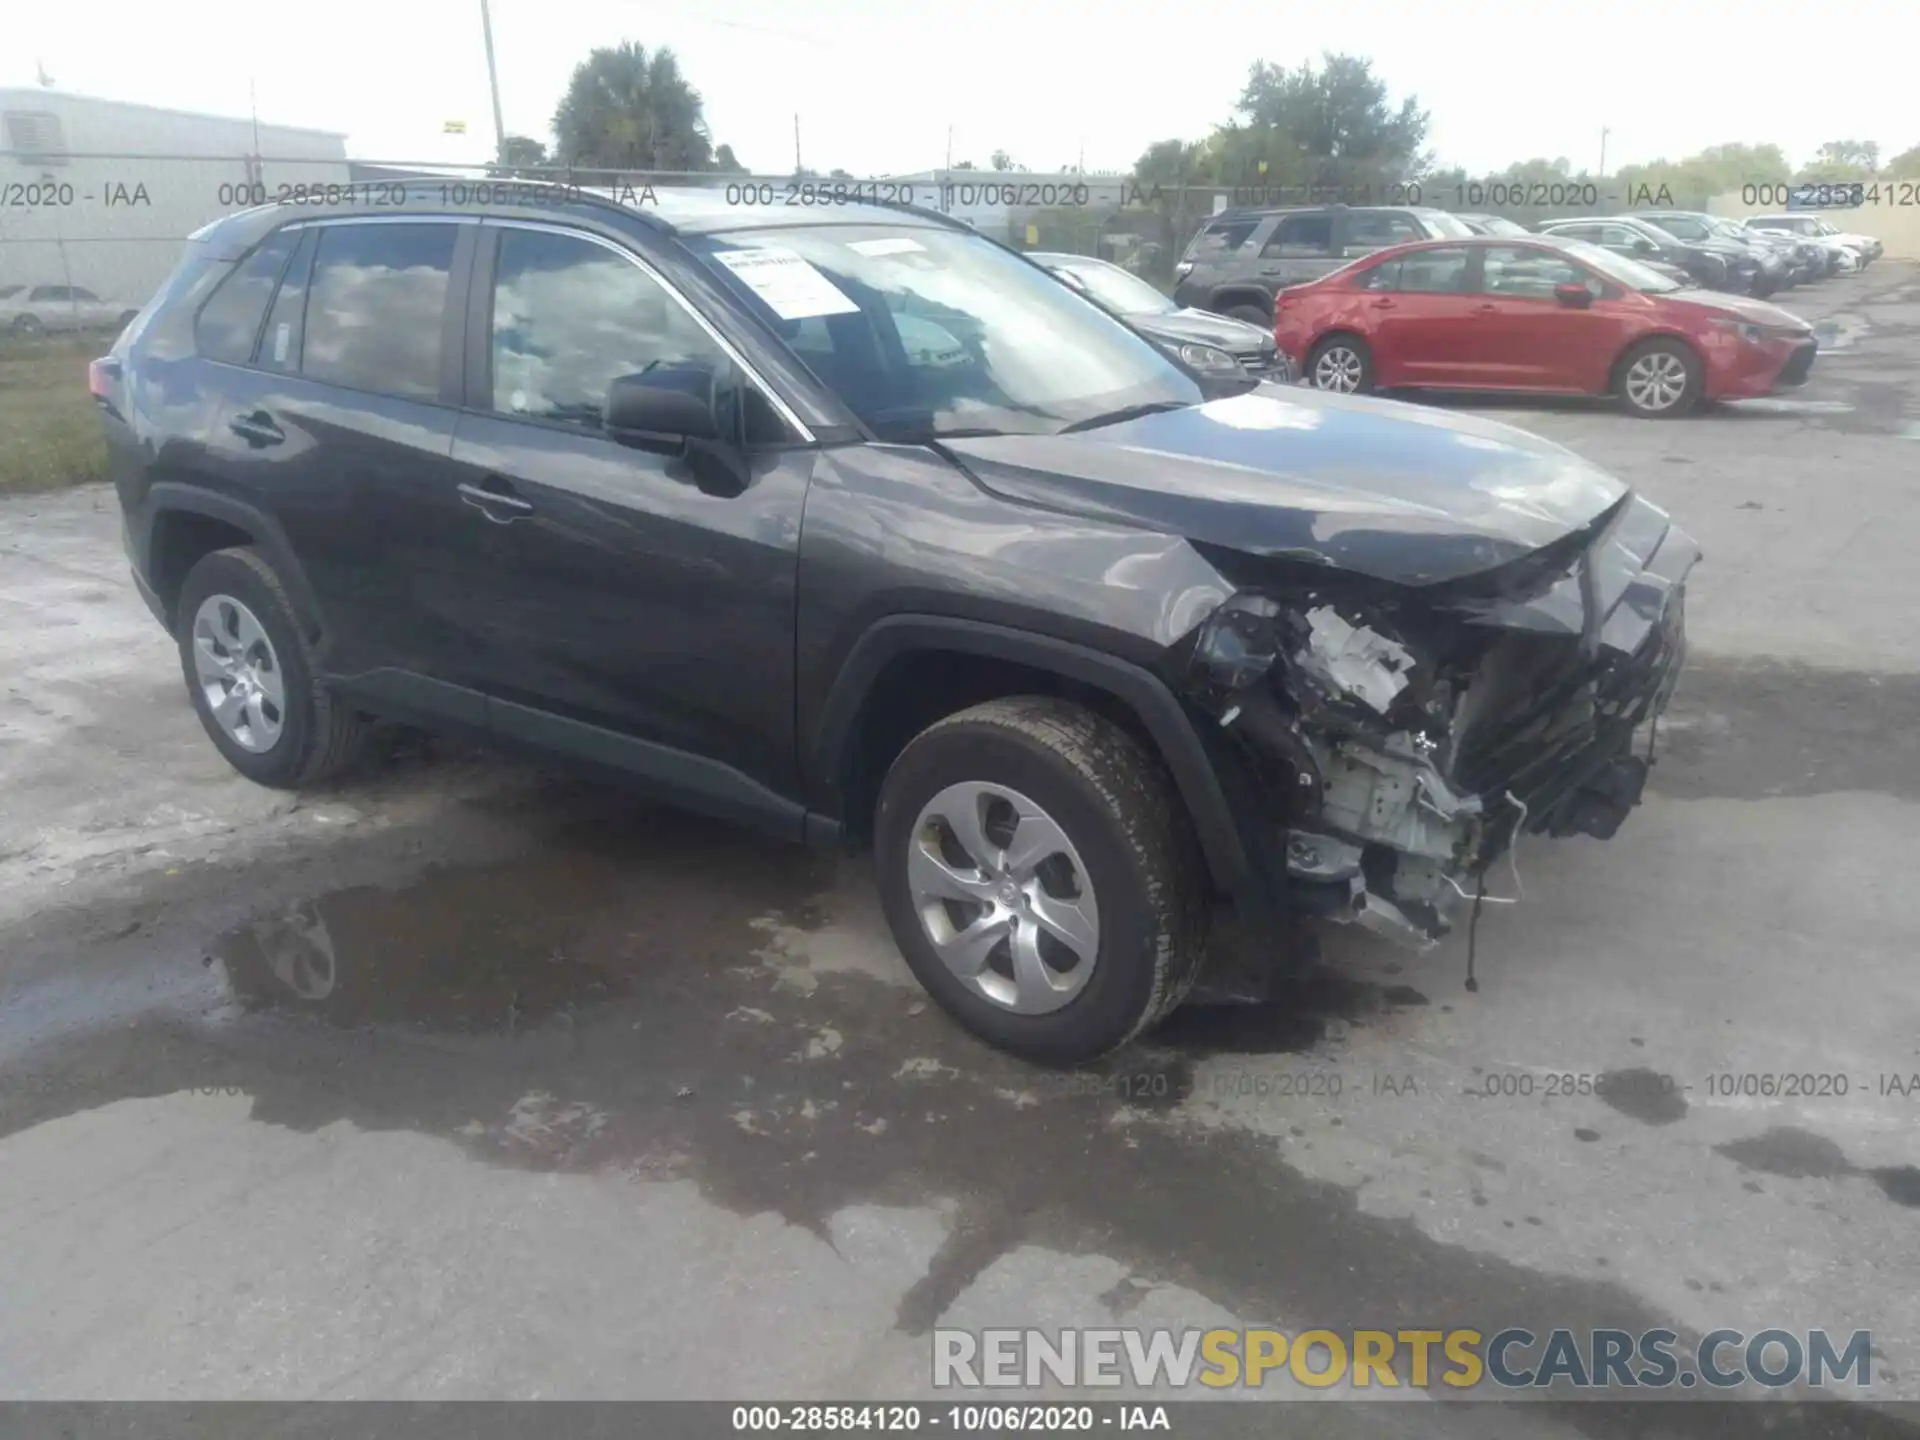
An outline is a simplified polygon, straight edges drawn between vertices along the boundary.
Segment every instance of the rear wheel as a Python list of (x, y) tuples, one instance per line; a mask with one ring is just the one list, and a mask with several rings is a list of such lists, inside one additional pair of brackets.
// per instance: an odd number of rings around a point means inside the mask
[(884, 912), (897, 944), (924, 988), (965, 1028), (995, 1047), (1044, 1063), (1076, 1063), (1113, 1051), (1169, 1013), (1189, 992), (1204, 953), (1208, 892), (1196, 845), (1170, 781), (1156, 760), (1125, 732), (1082, 706), (1046, 697), (1015, 697), (981, 704), (936, 723), (907, 746), (885, 777), (875, 821), (876, 869)]
[(1366, 393), (1374, 389), (1374, 371), (1369, 349), (1357, 336), (1336, 333), (1323, 339), (1315, 345), (1309, 355), (1305, 368), (1306, 380), (1316, 388), (1342, 393)]
[(235, 769), (257, 783), (277, 788), (299, 788), (324, 782), (346, 769), (357, 756), (365, 736), (365, 724), (321, 679), (313, 651), (271, 566), (253, 550), (235, 547), (202, 557), (185, 578), (174, 613), (182, 668), (193, 704), (211, 740)]
[(15, 333), (27, 338), (38, 337), (44, 333), (44, 326), (37, 316), (24, 313), (13, 322), (12, 328)]
[(1645, 418), (1673, 418), (1687, 414), (1697, 407), (1704, 389), (1704, 369), (1698, 354), (1678, 340), (1659, 338), (1645, 341), (1629, 350), (1620, 362), (1616, 389), (1622, 404), (1629, 412)]

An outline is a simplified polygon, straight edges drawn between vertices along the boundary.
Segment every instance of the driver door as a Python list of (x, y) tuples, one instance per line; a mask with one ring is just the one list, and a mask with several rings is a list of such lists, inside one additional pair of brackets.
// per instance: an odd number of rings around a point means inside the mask
[[(489, 222), (476, 270), (463, 408), (451, 453), (462, 501), (447, 540), (457, 550), (471, 626), (484, 648), (473, 660), (495, 733), (691, 786), (703, 801), (795, 789), (793, 716), (795, 593), (800, 520), (814, 458), (676, 293), (634, 257), (610, 244), (552, 228)], [(600, 410), (613, 379), (664, 365), (711, 369), (747, 460), (729, 484), (681, 456), (620, 444), (601, 431)]]

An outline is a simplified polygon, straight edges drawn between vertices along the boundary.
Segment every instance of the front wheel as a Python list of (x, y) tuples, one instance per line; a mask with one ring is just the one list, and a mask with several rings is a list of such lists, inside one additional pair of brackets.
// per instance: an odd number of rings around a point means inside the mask
[(1342, 393), (1368, 393), (1374, 388), (1374, 369), (1367, 345), (1355, 336), (1340, 334), (1325, 338), (1312, 348), (1305, 367), (1305, 378), (1315, 388)]
[(1629, 412), (1644, 418), (1673, 418), (1687, 414), (1697, 407), (1704, 389), (1704, 370), (1700, 358), (1690, 347), (1676, 340), (1662, 338), (1645, 341), (1631, 349), (1620, 361), (1617, 391), (1622, 404)]
[(1270, 330), (1274, 324), (1274, 318), (1270, 313), (1253, 304), (1242, 304), (1227, 308), (1225, 315), (1264, 330)]
[(1109, 1053), (1166, 1016), (1189, 992), (1204, 953), (1208, 893), (1197, 847), (1170, 781), (1157, 761), (1124, 730), (1079, 705), (1031, 695), (987, 702), (941, 720), (912, 741), (893, 764), (881, 789), (874, 830), (879, 896), (893, 936), (921, 985), (965, 1028), (995, 1047), (1041, 1063), (1073, 1064)]

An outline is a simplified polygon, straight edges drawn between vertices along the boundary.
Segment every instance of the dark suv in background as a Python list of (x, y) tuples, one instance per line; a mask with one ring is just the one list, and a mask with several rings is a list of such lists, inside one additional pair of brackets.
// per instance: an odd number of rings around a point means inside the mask
[(812, 843), (871, 846), (883, 912), (911, 970), (951, 1015), (994, 1045), (1050, 1061), (1110, 1051), (1172, 1010), (1194, 984), (1217, 897), (1281, 955), (1301, 916), (1328, 916), (1424, 948), (1519, 833), (1610, 835), (1641, 795), (1634, 729), (1664, 706), (1682, 662), (1684, 583), (1699, 549), (1664, 513), (1563, 447), (1484, 419), (1258, 382), (1209, 401), (1195, 373), (1040, 267), (944, 215), (868, 203), (794, 212), (725, 205), (715, 191), (651, 191), (643, 208), (556, 190), (457, 206), (433, 183), (381, 204), (252, 208), (199, 231), (164, 290), (90, 369), (140, 593), (175, 639), (187, 691), (210, 740), (239, 772), (266, 786), (303, 787), (343, 771), (375, 715), (466, 732), (622, 779), (666, 800)]
[(1282, 289), (1329, 274), (1355, 257), (1412, 240), (1468, 237), (1475, 232), (1448, 212), (1424, 207), (1354, 207), (1332, 206), (1230, 211), (1210, 219), (1195, 235), (1175, 269), (1174, 300), (1181, 306), (1207, 310), (1266, 327), (1272, 326), (1274, 296)]

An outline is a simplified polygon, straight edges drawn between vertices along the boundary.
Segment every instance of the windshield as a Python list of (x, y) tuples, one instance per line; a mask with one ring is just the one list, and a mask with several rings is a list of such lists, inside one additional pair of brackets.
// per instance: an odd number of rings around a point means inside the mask
[(1471, 238), (1475, 233), (1471, 228), (1452, 214), (1443, 212), (1432, 212), (1422, 215), (1427, 224), (1439, 237), (1460, 238)]
[(1122, 268), (1091, 259), (1049, 262), (1049, 268), (1067, 271), (1090, 291), (1095, 298), (1122, 315), (1146, 315), (1172, 313), (1177, 307), (1170, 299), (1150, 284)]
[(776, 329), (803, 363), (881, 439), (907, 443), (960, 434), (1055, 433), (1124, 410), (1185, 407), (1205, 398), (1195, 381), (1146, 340), (1045, 272), (979, 236), (941, 229), (825, 225), (695, 237), (689, 241), (740, 296)]
[(1570, 256), (1605, 277), (1630, 289), (1645, 293), (1668, 293), (1685, 287), (1645, 265), (1586, 241), (1568, 239), (1561, 242), (1561, 248)]
[(1505, 217), (1486, 217), (1480, 222), (1486, 233), (1494, 235), (1527, 235), (1531, 233), (1523, 226)]

